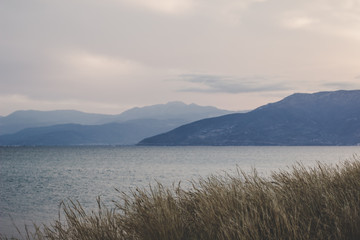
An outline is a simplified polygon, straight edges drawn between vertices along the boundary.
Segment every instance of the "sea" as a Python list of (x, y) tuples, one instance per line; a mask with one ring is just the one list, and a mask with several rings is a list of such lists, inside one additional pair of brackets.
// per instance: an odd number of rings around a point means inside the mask
[(313, 167), (319, 163), (334, 165), (360, 157), (360, 146), (304, 147), (265, 147), (261, 146), (197, 147), (154, 147), (132, 146), (75, 146), (73, 147), (0, 147), (0, 234), (8, 236), (18, 236), (17, 227), (22, 234), (26, 224), (30, 229), (33, 224), (50, 224), (59, 217), (61, 201), (78, 201), (86, 211), (96, 210), (96, 200), (98, 196), (111, 209), (113, 201), (120, 200), (120, 192), (129, 193), (139, 188), (146, 189), (158, 183), (169, 187), (180, 184), (182, 188), (191, 188), (193, 183), (213, 175), (236, 175), (240, 170), (247, 173), (257, 172), (260, 176), (269, 177), (272, 172), (289, 171), (293, 165), (301, 164), (307, 167)]

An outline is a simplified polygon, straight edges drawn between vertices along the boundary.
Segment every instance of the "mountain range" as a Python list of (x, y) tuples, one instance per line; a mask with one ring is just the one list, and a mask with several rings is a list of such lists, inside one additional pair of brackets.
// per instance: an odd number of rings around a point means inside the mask
[(201, 106), (194, 104), (187, 105), (181, 102), (170, 102), (166, 104), (161, 104), (137, 108), (133, 108), (117, 115), (111, 115), (87, 113), (73, 110), (39, 111), (30, 110), (26, 111), (17, 111), (7, 116), (0, 118), (0, 145), (132, 145), (137, 143), (144, 138), (168, 131), (181, 125), (205, 118), (213, 117), (231, 113), (230, 111), (223, 110), (212, 107)]
[(230, 145), (240, 146), (259, 145), (356, 145), (360, 145), (360, 90), (347, 91), (341, 90), (332, 92), (320, 92), (311, 94), (299, 93), (288, 96), (280, 101), (262, 106), (252, 111), (240, 113), (236, 113), (211, 107), (204, 107), (193, 104), (187, 105), (180, 102), (173, 102), (139, 108), (134, 108), (117, 115), (95, 114), (69, 110), (45, 111), (18, 111), (6, 116), (0, 117), (0, 145), (133, 145), (160, 146), (180, 146), (203, 145), (223, 146)]
[(262, 106), (252, 111), (245, 113), (236, 113), (218, 117), (201, 120), (181, 126), (168, 132), (142, 140), (138, 145), (146, 145), (150, 146), (163, 145), (179, 146), (196, 145), (212, 145), (216, 146), (233, 145), (237, 146), (262, 145), (283, 145), (287, 146), (308, 145), (360, 145), (360, 90), (352, 90), (350, 91), (340, 90), (331, 92), (320, 92), (311, 94), (297, 93), (289, 96), (280, 101)]

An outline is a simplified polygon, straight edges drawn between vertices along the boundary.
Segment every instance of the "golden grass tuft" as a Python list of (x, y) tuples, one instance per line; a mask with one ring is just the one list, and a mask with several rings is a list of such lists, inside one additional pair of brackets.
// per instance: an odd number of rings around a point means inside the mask
[(129, 194), (121, 193), (121, 199), (114, 202), (114, 208), (108, 210), (98, 198), (98, 210), (86, 213), (79, 203), (71, 202), (63, 205), (61, 212), (66, 220), (56, 221), (52, 224), (38, 227), (33, 232), (27, 231), (26, 239), (46, 240), (51, 239), (73, 239), (104, 240), (119, 239), (126, 240), (197, 239), (269, 239), (300, 239), (360, 239), (360, 160), (356, 158), (336, 166), (329, 166), (319, 163), (316, 167), (307, 168), (300, 164), (293, 166), (291, 170), (274, 173), (268, 178), (258, 176), (254, 170), (252, 174), (247, 174), (239, 170), (236, 175), (213, 176), (193, 182), (191, 189), (184, 189), (179, 185), (168, 188), (159, 183), (146, 189), (137, 189)]

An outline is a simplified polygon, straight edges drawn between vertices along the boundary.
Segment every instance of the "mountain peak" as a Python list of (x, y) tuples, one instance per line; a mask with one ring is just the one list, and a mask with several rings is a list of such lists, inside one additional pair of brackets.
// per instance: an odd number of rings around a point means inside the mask
[(168, 102), (164, 105), (177, 106), (185, 106), (188, 104), (183, 103), (185, 102), (177, 101), (171, 101), (169, 102)]
[(172, 101), (165, 104), (160, 104), (142, 107), (133, 108), (126, 111), (120, 114), (116, 117), (117, 121), (125, 121), (129, 120), (142, 118), (163, 120), (166, 119), (182, 119), (188, 121), (188, 122), (198, 120), (205, 118), (213, 117), (228, 114), (233, 112), (225, 110), (218, 109), (214, 107), (209, 107), (201, 106), (194, 104), (186, 104), (180, 101)]
[(316, 99), (321, 99), (319, 100), (326, 99), (334, 99), (332, 100), (339, 99), (346, 99), (359, 98), (360, 92), (360, 90), (338, 90), (336, 91), (326, 91), (311, 93), (295, 93), (287, 97), (286, 97), (282, 100), (280, 102), (284, 101), (299, 100), (308, 100), (310, 101)]

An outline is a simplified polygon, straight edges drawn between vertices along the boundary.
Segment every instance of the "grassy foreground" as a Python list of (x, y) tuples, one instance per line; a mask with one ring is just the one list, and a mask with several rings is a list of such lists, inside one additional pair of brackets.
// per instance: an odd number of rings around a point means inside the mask
[(63, 206), (61, 214), (65, 217), (65, 221), (56, 221), (52, 224), (43, 226), (32, 232), (27, 233), (26, 239), (134, 239), (207, 239), (317, 239), (360, 239), (360, 159), (355, 159), (332, 167), (320, 164), (313, 168), (306, 168), (299, 164), (292, 167), (292, 170), (274, 173), (268, 178), (259, 177), (255, 171), (251, 174), (246, 174), (240, 171), (234, 176), (214, 176), (194, 182), (192, 188), (184, 189), (179, 186), (168, 188), (164, 187), (160, 184), (146, 189), (138, 189), (130, 194), (121, 194), (121, 199), (114, 202), (116, 207), (110, 209), (106, 208), (98, 198), (99, 208), (95, 211), (87, 213), (78, 203), (71, 203)]

